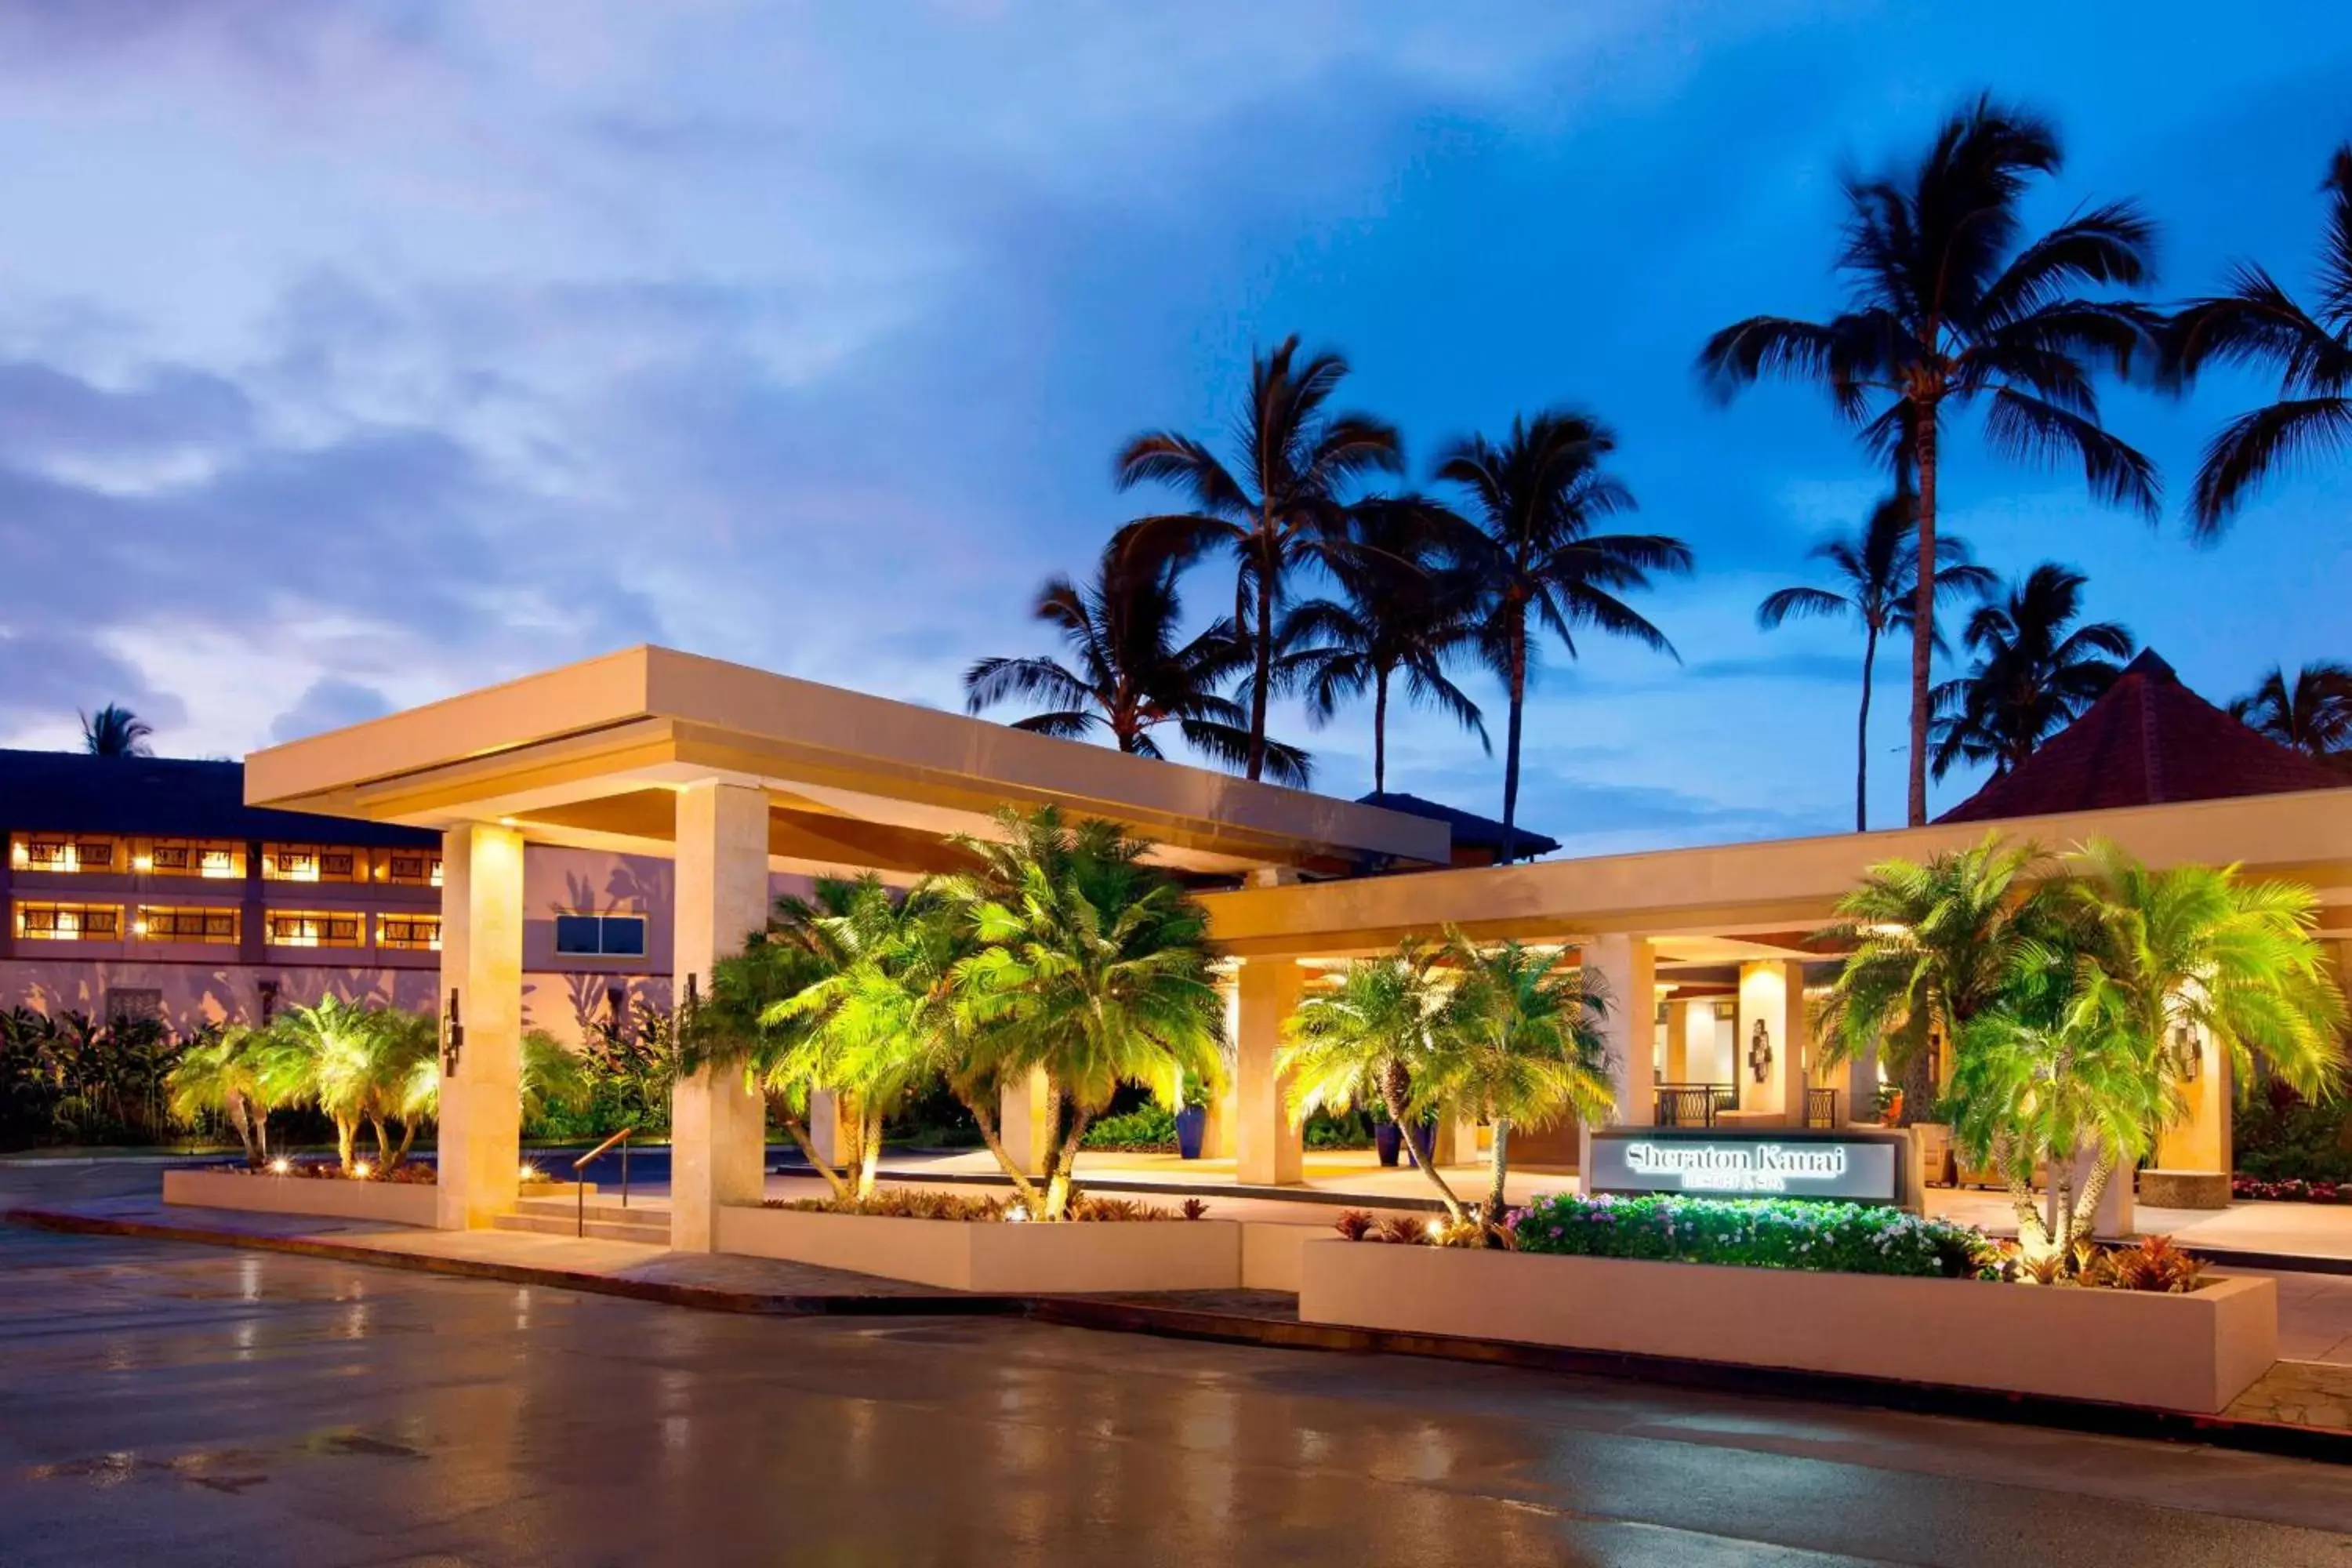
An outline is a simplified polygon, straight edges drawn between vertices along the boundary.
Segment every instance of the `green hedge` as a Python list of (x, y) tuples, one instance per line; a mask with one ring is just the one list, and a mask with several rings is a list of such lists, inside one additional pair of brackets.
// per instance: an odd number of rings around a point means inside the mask
[(1542, 1198), (1510, 1219), (1518, 1249), (1534, 1253), (1827, 1271), (1932, 1277), (1972, 1277), (1984, 1238), (1975, 1228), (1883, 1207), (1791, 1199), (1743, 1200), (1664, 1195), (1586, 1198), (1565, 1194)]
[(1136, 1152), (1174, 1152), (1178, 1146), (1174, 1113), (1155, 1103), (1149, 1103), (1130, 1112), (1106, 1118), (1088, 1127), (1080, 1145), (1087, 1149)]

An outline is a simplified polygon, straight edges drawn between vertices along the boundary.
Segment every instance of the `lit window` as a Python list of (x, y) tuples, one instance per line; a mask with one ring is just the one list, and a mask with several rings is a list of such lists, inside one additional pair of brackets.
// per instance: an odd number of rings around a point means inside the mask
[(441, 947), (441, 920), (436, 916), (413, 915), (378, 915), (378, 943), (381, 948), (397, 951), (438, 951)]
[(387, 879), (394, 884), (438, 887), (442, 885), (442, 859), (436, 853), (395, 851), (387, 856)]
[(200, 853), (200, 874), (206, 878), (230, 878), (243, 875), (235, 851), (221, 847), (205, 847)]
[(646, 919), (642, 915), (617, 915), (568, 914), (555, 917), (555, 950), (559, 955), (582, 956), (643, 957), (646, 951)]
[(201, 908), (145, 907), (139, 910), (133, 924), (133, 934), (142, 941), (157, 942), (234, 943), (238, 940), (237, 911), (232, 909)]
[(356, 912), (269, 910), (266, 916), (267, 942), (273, 945), (295, 947), (362, 947), (363, 918)]
[(21, 939), (67, 941), (95, 940), (110, 941), (120, 938), (121, 911), (118, 906), (48, 903), (20, 903), (16, 906), (16, 935)]

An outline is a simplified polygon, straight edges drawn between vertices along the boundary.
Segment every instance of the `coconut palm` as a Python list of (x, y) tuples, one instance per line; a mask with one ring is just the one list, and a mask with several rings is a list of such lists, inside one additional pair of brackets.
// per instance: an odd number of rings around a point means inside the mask
[(2140, 287), (2152, 279), (2153, 224), (2127, 202), (2095, 206), (2022, 246), (2021, 202), (2034, 176), (2058, 174), (2063, 158), (2056, 130), (2042, 118), (1986, 97), (1949, 117), (1921, 163), (1903, 175), (1847, 182), (1848, 217), (1836, 267), (1851, 287), (1847, 308), (1824, 322), (1758, 315), (1717, 331), (1700, 353), (1699, 368), (1718, 398), (1769, 374), (1822, 384), (1870, 447), (1916, 475), (1918, 497), (1911, 659), (1912, 693), (1908, 821), (1926, 822), (1934, 595), (1937, 591), (1942, 438), (1948, 416), (1981, 404), (1985, 436), (1996, 451), (2018, 458), (2079, 460), (2092, 494), (2154, 519), (2159, 510), (2156, 470), (2146, 457), (2102, 427), (2092, 376), (2104, 367), (2128, 374), (2153, 345), (2157, 318), (2138, 303), (2084, 295), (2093, 286)]
[(1245, 775), (1259, 780), (1273, 763), (1265, 731), (1280, 612), (1290, 597), (1296, 573), (1332, 560), (1344, 551), (1349, 488), (1369, 476), (1402, 468), (1402, 447), (1394, 427), (1364, 413), (1329, 413), (1326, 406), (1349, 371), (1345, 359), (1327, 351), (1298, 361), (1299, 340), (1293, 334), (1269, 353), (1254, 355), (1250, 397), (1236, 417), (1238, 471), (1228, 468), (1202, 443), (1172, 431), (1148, 432), (1131, 439), (1116, 458), (1116, 479), (1122, 489), (1150, 481), (1172, 486), (1186, 494), (1191, 511), (1145, 518), (1123, 529), (1117, 543), (1140, 569), (1152, 570), (1223, 550), (1237, 565), (1233, 627), (1250, 653)]
[(2322, 189), (2329, 198), (2315, 311), (2302, 306), (2258, 264), (2242, 261), (2230, 272), (2224, 294), (2193, 300), (2173, 319), (2167, 331), (2168, 379), (2184, 386), (2209, 363), (2255, 367), (2279, 375), (2279, 400), (2231, 420), (2208, 444), (2192, 489), (2189, 509), (2190, 530), (2199, 539), (2215, 539), (2275, 469), (2342, 448), (2352, 440), (2352, 142), (2336, 149)]
[(360, 1125), (394, 1107), (405, 1095), (411, 1080), (407, 1070), (390, 1078), (381, 1047), (383, 1032), (370, 1009), (329, 994), (314, 1005), (289, 1005), (275, 1016), (256, 1045), (257, 1070), (266, 1093), (275, 1104), (309, 1103), (325, 1114), (336, 1127), (339, 1165), (348, 1173), (358, 1173), (353, 1145)]
[(166, 1079), (170, 1113), (184, 1122), (206, 1114), (221, 1114), (236, 1132), (249, 1165), (258, 1168), (268, 1161), (268, 1120), (273, 1102), (257, 1069), (257, 1032), (247, 1025), (233, 1025), (187, 1048)]
[[(1173, 723), (1193, 749), (1229, 767), (1246, 766), (1251, 751), (1247, 712), (1220, 691), (1254, 657), (1225, 619), (1180, 644), (1181, 608), (1170, 568), (1142, 569), (1123, 563), (1123, 552), (1116, 542), (1106, 550), (1094, 582), (1083, 590), (1066, 577), (1055, 576), (1039, 592), (1034, 617), (1055, 628), (1071, 654), (1072, 664), (1049, 657), (982, 658), (964, 676), (968, 710), (976, 713), (1010, 700), (1044, 703), (1043, 710), (1013, 721), (1013, 728), (1066, 738), (1107, 731), (1121, 752), (1157, 758), (1163, 754), (1151, 731)], [(1278, 782), (1305, 786), (1310, 772), (1307, 755), (1297, 747), (1267, 742), (1265, 768)]]
[[(1349, 962), (1334, 989), (1306, 995), (1283, 1025), (1284, 1043), (1276, 1054), (1276, 1079), (1287, 1083), (1287, 1110), (1297, 1122), (1320, 1110), (1345, 1114), (1360, 1106), (1379, 1105), (1400, 1129), (1418, 1126), (1434, 1105), (1415, 1068), (1431, 1055), (1431, 1026), (1446, 1002), (1437, 948), (1409, 937), (1391, 954)], [(1467, 1218), (1464, 1205), (1432, 1160), (1414, 1159), (1456, 1224)]]
[(1997, 776), (2005, 774), (2089, 707), (2118, 678), (2134, 647), (2129, 629), (2114, 621), (2078, 625), (2085, 576), (2071, 569), (2046, 562), (2010, 586), (2002, 598), (1979, 605), (1964, 630), (1964, 645), (1976, 657), (1968, 671), (1935, 689), (1933, 773), (1940, 780), (1957, 763), (1990, 763)]
[[(1758, 607), (1759, 626), (1770, 631), (1792, 617), (1854, 618), (1863, 627), (1864, 638), (1857, 736), (1856, 831), (1867, 830), (1867, 757), (1875, 656), (1882, 635), (1906, 631), (1916, 612), (1915, 577), (1918, 565), (1916, 495), (1900, 486), (1877, 504), (1860, 533), (1822, 541), (1808, 554), (1831, 565), (1835, 590), (1800, 584), (1773, 592)], [(1940, 600), (1960, 593), (1983, 593), (1996, 582), (1990, 571), (1972, 563), (1966, 541), (1948, 534), (1939, 542), (1935, 597)]]
[(1223, 1006), (1213, 984), (1206, 911), (1177, 882), (1143, 860), (1150, 846), (1105, 821), (1087, 819), (1069, 826), (1050, 806), (1026, 816), (1008, 809), (999, 815), (1002, 841), (957, 840), (982, 868), (944, 885), (968, 913), (980, 951), (956, 966), (956, 987), (967, 1063), (1002, 1083), (1035, 1069), (1045, 1073), (1050, 1130), (1040, 1219), (1064, 1218), (1084, 1132), (1122, 1084), (1146, 1085), (1171, 1104), (1187, 1077), (1214, 1088), (1223, 1081)]
[(1601, 1025), (1609, 1004), (1595, 972), (1559, 964), (1556, 951), (1508, 942), (1481, 947), (1452, 930), (1445, 943), (1446, 959), (1458, 978), (1431, 1032), (1431, 1047), (1421, 1067), (1423, 1094), (1484, 1118), (1491, 1127), (1489, 1186), (1479, 1217), (1488, 1226), (1499, 1225), (1504, 1210), (1509, 1138), (1515, 1126), (1538, 1131), (1572, 1114), (1590, 1126), (1604, 1121), (1613, 1113), (1616, 1095)]
[(1477, 435), (1456, 442), (1440, 458), (1436, 478), (1462, 488), (1471, 499), (1472, 535), (1461, 552), (1478, 598), (1477, 655), (1505, 683), (1508, 700), (1500, 859), (1513, 859), (1526, 693), (1539, 667), (1541, 637), (1557, 637), (1573, 659), (1580, 629), (1623, 637), (1672, 655), (1672, 646), (1659, 629), (1628, 605), (1622, 595), (1649, 588), (1653, 573), (1687, 573), (1693, 557), (1685, 543), (1663, 534), (1595, 533), (1596, 524), (1636, 508), (1633, 493), (1603, 467), (1617, 447), (1613, 431), (1587, 414), (1556, 410), (1517, 420), (1500, 445)]
[(151, 755), (152, 727), (128, 709), (110, 702), (94, 712), (80, 714), (85, 752), (95, 756), (116, 757)]
[(1343, 591), (1340, 599), (1317, 598), (1294, 606), (1282, 622), (1279, 680), (1303, 689), (1309, 722), (1320, 727), (1347, 701), (1372, 694), (1374, 791), (1386, 793), (1386, 735), (1391, 689), (1401, 675), (1404, 698), (1413, 706), (1436, 709), (1475, 735), (1490, 755), (1491, 747), (1478, 706), (1448, 677), (1445, 665), (1475, 638), (1476, 598), (1475, 579), (1445, 559), (1464, 525), (1443, 509), (1408, 498), (1366, 502), (1351, 510), (1349, 537), (1356, 549), (1330, 566)]
[(1971, 1019), (1994, 1005), (2011, 973), (2019, 949), (2048, 923), (2046, 901), (2025, 895), (2025, 887), (2043, 867), (2043, 856), (2033, 845), (2006, 845), (1996, 832), (1969, 849), (1939, 853), (1924, 863), (1899, 858), (1876, 863), (1836, 906), (1837, 922), (1819, 934), (1821, 942), (1848, 953), (1835, 979), (1813, 1010), (1813, 1028), (1831, 1066), (1882, 1050), (1888, 1064), (1902, 1073), (1905, 1121), (1922, 1120), (1937, 1095), (1934, 1040), (1957, 1041)]
[(2352, 766), (2352, 666), (2331, 661), (2305, 665), (2290, 680), (2276, 665), (2252, 692), (2230, 703), (2231, 715), (2276, 742), (2320, 759)]

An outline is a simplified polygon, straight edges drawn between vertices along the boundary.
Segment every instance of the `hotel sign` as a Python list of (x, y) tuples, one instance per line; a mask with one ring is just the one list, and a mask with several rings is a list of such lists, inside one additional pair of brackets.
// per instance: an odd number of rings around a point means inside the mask
[(1795, 1196), (1893, 1205), (1904, 1203), (1902, 1135), (1811, 1136), (1793, 1129), (1715, 1130), (1697, 1136), (1652, 1129), (1617, 1128), (1593, 1132), (1584, 1189), (1589, 1193), (1645, 1194), (1674, 1193), (1726, 1196)]

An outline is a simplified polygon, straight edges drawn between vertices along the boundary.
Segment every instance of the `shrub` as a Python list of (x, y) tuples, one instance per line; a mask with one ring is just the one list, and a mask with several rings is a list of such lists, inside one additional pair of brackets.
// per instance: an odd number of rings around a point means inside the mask
[[(896, 1188), (880, 1190), (866, 1198), (767, 1199), (763, 1207), (806, 1212), (972, 1223), (1008, 1221), (1015, 1206), (1011, 1199)], [(1133, 1199), (1092, 1197), (1081, 1194), (1073, 1197), (1066, 1210), (1066, 1220), (1091, 1223), (1181, 1221), (1204, 1217), (1208, 1205), (1194, 1198), (1181, 1213)]]
[(2315, 1105), (2294, 1092), (2291, 1087), (2274, 1080), (2262, 1092), (2249, 1097), (2233, 1113), (2232, 1140), (2238, 1175), (2271, 1184), (2298, 1184), (2342, 1185), (2352, 1183), (2352, 1149), (2345, 1146), (2352, 1132), (2344, 1103)]
[[(220, 1168), (236, 1173), (269, 1177), (342, 1181), (361, 1180), (391, 1184), (435, 1184), (438, 1179), (434, 1165), (415, 1161), (405, 1162), (387, 1172), (379, 1168), (373, 1162), (362, 1159), (353, 1172), (347, 1172), (335, 1161), (278, 1161), (257, 1171), (243, 1164)], [(368, 1172), (363, 1177), (355, 1173), (361, 1166)]]
[(2352, 1180), (2342, 1181), (2322, 1180), (2307, 1181), (2297, 1178), (2273, 1180), (2259, 1179), (2242, 1173), (2233, 1177), (2231, 1186), (2233, 1199), (2244, 1200), (2324, 1203), (2352, 1203)]
[(1972, 1275), (1988, 1239), (1972, 1227), (1883, 1207), (1788, 1199), (1742, 1200), (1666, 1195), (1593, 1198), (1562, 1194), (1540, 1199), (1509, 1221), (1518, 1249), (1531, 1253), (1907, 1276), (1958, 1278)]
[(1335, 1223), (1335, 1228), (1343, 1238), (1349, 1241), (1362, 1240), (1373, 1232), (1377, 1223), (1374, 1215), (1369, 1211), (1359, 1209), (1348, 1209), (1341, 1213)]
[(1157, 1104), (1148, 1104), (1131, 1112), (1104, 1118), (1088, 1128), (1082, 1141), (1081, 1148), (1118, 1152), (1173, 1152), (1178, 1145), (1174, 1113)]
[(2021, 1284), (2162, 1293), (2188, 1293), (2205, 1285), (2205, 1261), (2182, 1250), (2168, 1237), (2148, 1237), (2131, 1246), (2105, 1248), (2085, 1241), (2068, 1253), (2025, 1254), (2014, 1241), (2004, 1239), (1994, 1244), (1982, 1258), (1979, 1278)]

